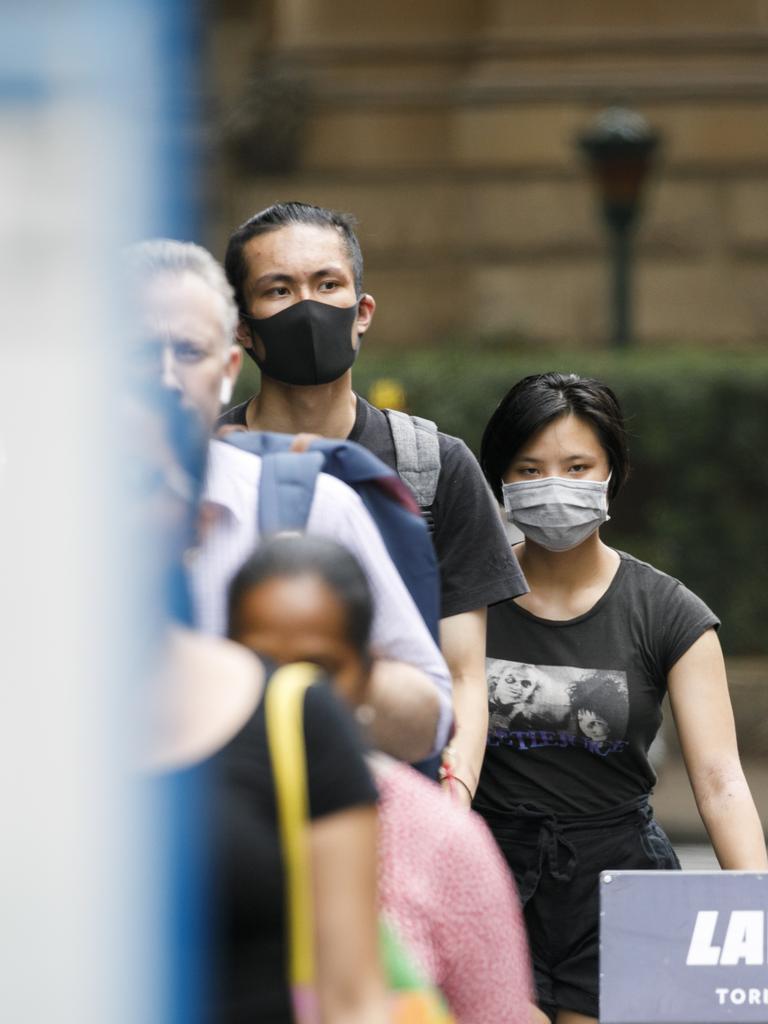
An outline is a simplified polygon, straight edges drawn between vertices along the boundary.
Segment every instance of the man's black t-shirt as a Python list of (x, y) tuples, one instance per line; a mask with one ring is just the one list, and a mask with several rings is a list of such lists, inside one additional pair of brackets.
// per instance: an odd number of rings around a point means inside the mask
[(487, 750), (474, 806), (483, 813), (505, 812), (520, 804), (530, 804), (563, 815), (598, 813), (649, 793), (657, 779), (646, 754), (662, 720), (661, 709), (668, 671), (707, 629), (719, 626), (719, 620), (698, 597), (675, 579), (620, 551), (620, 565), (605, 595), (585, 614), (566, 622), (541, 619), (510, 601), (489, 609), (487, 652), (490, 716)]
[[(441, 617), (447, 617), (491, 605), (524, 594), (528, 589), (516, 558), (511, 550), (500, 519), (477, 462), (463, 440), (438, 432), (441, 469), (432, 510), (434, 525), (433, 538), (441, 575)], [(393, 439), (385, 413), (357, 395), (356, 418), (348, 439), (361, 444), (393, 469), (397, 468)], [(224, 413), (218, 422), (245, 425), (248, 401)]]

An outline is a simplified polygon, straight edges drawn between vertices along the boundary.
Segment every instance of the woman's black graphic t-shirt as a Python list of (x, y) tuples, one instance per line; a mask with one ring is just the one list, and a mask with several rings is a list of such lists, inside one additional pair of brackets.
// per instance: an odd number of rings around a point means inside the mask
[(567, 621), (542, 620), (509, 600), (488, 609), (487, 669), (490, 717), (487, 750), (474, 807), (482, 812), (504, 812), (524, 802), (562, 815), (600, 812), (648, 793), (657, 779), (646, 755), (661, 723), (661, 707), (668, 671), (705, 631), (721, 624), (711, 610), (679, 581), (620, 551), (620, 565), (607, 591), (587, 613)]

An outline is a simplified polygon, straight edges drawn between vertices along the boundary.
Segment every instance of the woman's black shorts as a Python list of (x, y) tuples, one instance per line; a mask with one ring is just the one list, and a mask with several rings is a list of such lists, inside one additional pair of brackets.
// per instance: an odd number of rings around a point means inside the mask
[(597, 1018), (599, 1014), (599, 874), (604, 870), (680, 869), (680, 864), (666, 834), (654, 820), (646, 800), (617, 808), (606, 814), (582, 818), (557, 818), (525, 805), (512, 814), (497, 815), (481, 810), (516, 878), (524, 908), (539, 1006), (553, 1020), (557, 1009), (567, 1009)]

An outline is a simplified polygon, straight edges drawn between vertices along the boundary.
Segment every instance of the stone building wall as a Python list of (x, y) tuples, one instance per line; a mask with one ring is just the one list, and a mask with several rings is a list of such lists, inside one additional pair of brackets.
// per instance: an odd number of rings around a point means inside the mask
[(274, 199), (298, 198), (355, 212), (367, 261), (366, 287), (377, 297), (376, 342), (403, 345), (455, 337), (601, 346), (608, 331), (605, 244), (590, 183), (574, 146), (575, 136), (605, 107), (617, 101), (640, 111), (664, 137), (663, 150), (648, 193), (638, 240), (635, 307), (640, 344), (760, 347), (768, 338), (768, 0), (611, 0), (388, 0), (387, 4), (347, 0), (220, 0), (212, 9), (208, 38), (213, 143), (209, 243), (221, 255), (229, 229)]

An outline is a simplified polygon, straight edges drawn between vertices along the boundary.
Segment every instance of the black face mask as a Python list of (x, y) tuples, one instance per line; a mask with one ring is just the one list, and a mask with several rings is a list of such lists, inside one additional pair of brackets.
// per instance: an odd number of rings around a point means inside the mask
[(253, 349), (246, 349), (265, 375), (284, 384), (303, 386), (326, 384), (339, 378), (353, 365), (358, 351), (352, 347), (352, 330), (358, 311), (358, 302), (350, 307), (342, 308), (312, 300), (302, 300), (267, 318), (256, 318), (242, 313), (242, 318), (249, 327), (254, 344), (260, 339), (267, 357), (261, 359)]

